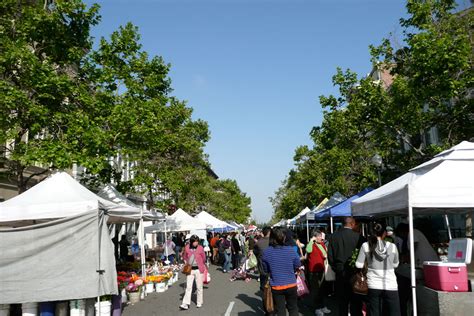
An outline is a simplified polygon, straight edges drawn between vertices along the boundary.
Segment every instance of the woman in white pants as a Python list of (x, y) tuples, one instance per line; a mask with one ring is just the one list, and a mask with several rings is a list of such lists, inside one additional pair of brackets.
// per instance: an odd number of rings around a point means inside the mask
[(190, 237), (189, 244), (186, 245), (183, 254), (183, 259), (185, 263), (189, 264), (192, 268), (191, 273), (187, 275), (186, 282), (186, 289), (184, 297), (180, 308), (184, 310), (188, 309), (191, 303), (191, 296), (194, 282), (196, 282), (196, 289), (197, 298), (196, 307), (201, 307), (203, 303), (203, 286), (204, 276), (206, 272), (207, 274), (206, 257), (203, 248), (199, 243), (199, 237), (195, 235)]

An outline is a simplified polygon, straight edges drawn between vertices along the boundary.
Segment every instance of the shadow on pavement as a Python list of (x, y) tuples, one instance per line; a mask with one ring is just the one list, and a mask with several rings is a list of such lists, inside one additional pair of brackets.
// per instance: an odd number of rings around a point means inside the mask
[(236, 300), (237, 299), (244, 303), (252, 309), (251, 311), (239, 312), (238, 314), (239, 316), (254, 315), (262, 315), (264, 314), (262, 308), (262, 303), (261, 299), (253, 297), (251, 297), (245, 294), (239, 294), (236, 296)]

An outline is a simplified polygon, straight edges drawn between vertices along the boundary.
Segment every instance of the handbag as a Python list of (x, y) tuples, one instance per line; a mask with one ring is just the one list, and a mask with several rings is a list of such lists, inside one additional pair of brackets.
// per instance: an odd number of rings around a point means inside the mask
[(325, 264), (324, 279), (327, 281), (335, 281), (336, 277), (335, 273), (332, 268), (329, 264), (327, 260), (325, 260)]
[(183, 268), (182, 271), (182, 273), (186, 275), (190, 275), (190, 274), (192, 270), (192, 266), (190, 264), (186, 263)]
[(268, 273), (268, 278), (266, 283), (264, 287), (264, 301), (265, 309), (267, 313), (273, 313), (274, 311), (274, 305), (271, 287), (270, 284), (270, 276)]
[(368, 293), (367, 272), (367, 260), (366, 258), (364, 265), (364, 267), (353, 276), (352, 281), (352, 289), (355, 294), (363, 295), (367, 295)]

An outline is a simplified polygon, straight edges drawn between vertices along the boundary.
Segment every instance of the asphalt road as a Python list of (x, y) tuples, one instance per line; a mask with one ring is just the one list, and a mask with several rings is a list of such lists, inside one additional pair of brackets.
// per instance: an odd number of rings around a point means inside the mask
[[(197, 308), (195, 303), (196, 297), (193, 293), (192, 300), (189, 310), (183, 311), (179, 309), (185, 288), (185, 276), (181, 274), (178, 282), (177, 282), (164, 293), (153, 293), (148, 295), (145, 300), (133, 305), (129, 305), (124, 308), (122, 315), (127, 316), (145, 315), (156, 316), (178, 315), (229, 316), (240, 316), (263, 315), (262, 306), (259, 288), (259, 283), (256, 278), (247, 283), (243, 280), (229, 281), (230, 275), (222, 273), (218, 267), (211, 265), (209, 269), (211, 276), (211, 282), (204, 286), (204, 302), (202, 308)], [(299, 307), (300, 315), (314, 315), (314, 310), (309, 305), (308, 299), (299, 301)]]

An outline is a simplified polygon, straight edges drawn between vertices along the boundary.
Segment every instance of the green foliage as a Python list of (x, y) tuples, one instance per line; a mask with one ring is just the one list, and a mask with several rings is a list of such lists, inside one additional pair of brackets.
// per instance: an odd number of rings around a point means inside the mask
[[(56, 168), (64, 168), (69, 166), (75, 161), (80, 161), (90, 152), (82, 151), (75, 133), (83, 131), (86, 135), (94, 130), (85, 130), (90, 118), (82, 111), (89, 106), (88, 87), (83, 81), (75, 66), (82, 62), (91, 46), (89, 31), (90, 27), (98, 23), (97, 5), (88, 9), (79, 1), (57, 1), (54, 8), (45, 8), (38, 2), (23, 2), (7, 0), (0, 3), (0, 45), (2, 52), (0, 59), (0, 93), (2, 100), (0, 104), (0, 123), (2, 127), (0, 134), (0, 144), (9, 144), (4, 149), (9, 156), (9, 172), (19, 183), (20, 192), (26, 188), (23, 173), (28, 166), (39, 164)], [(99, 151), (88, 157), (92, 164), (101, 164), (99, 147)]]
[[(80, 0), (56, 1), (52, 4), (34, 1), (5, 0), (0, 3), (0, 92), (1, 99), (0, 108), (0, 144), (7, 144), (1, 149), (7, 152), (6, 172), (18, 182), (20, 192), (26, 189), (28, 182), (35, 173), (27, 177), (33, 166), (41, 165), (46, 170), (71, 168), (74, 163), (86, 168), (87, 174), (84, 181), (95, 186), (114, 181), (122, 192), (132, 192), (146, 195), (153, 206), (165, 209), (172, 203), (191, 212), (207, 207), (222, 218), (243, 221), (250, 215), (250, 199), (241, 192), (234, 180), (217, 181), (208, 174), (210, 166), (203, 149), (210, 136), (206, 121), (192, 119), (192, 108), (171, 95), (171, 81), (168, 76), (170, 65), (157, 56), (151, 57), (141, 48), (139, 30), (131, 23), (120, 27), (107, 39), (101, 38), (96, 49), (92, 49), (91, 27), (99, 23), (98, 6), (86, 7)], [(111, 157), (120, 157), (126, 164), (110, 164)], [(134, 175), (126, 181), (122, 181), (122, 174), (129, 171)]]
[[(337, 191), (348, 196), (370, 185), (377, 186), (377, 168), (370, 162), (375, 152), (382, 156), (384, 164), (382, 172), (383, 182), (387, 182), (428, 159), (442, 150), (474, 136), (474, 109), (472, 96), (473, 78), (472, 66), (473, 58), (472, 42), (473, 10), (453, 14), (454, 0), (432, 0), (428, 1), (408, 0), (407, 5), (409, 17), (400, 21), (403, 29), (405, 47), (396, 48), (389, 39), (383, 39), (381, 45), (370, 47), (374, 69), (391, 75), (378, 82), (371, 77), (359, 78), (349, 70), (343, 71), (338, 68), (332, 83), (339, 88), (339, 96), (320, 96), (320, 103), (325, 110), (322, 125), (311, 130), (311, 136), (314, 142), (313, 148), (303, 147), (298, 148), (294, 157), (295, 167), (271, 200), (275, 209), (275, 218), (291, 218), (306, 206), (312, 206)], [(435, 126), (439, 132), (440, 143), (426, 144), (424, 133)]]

